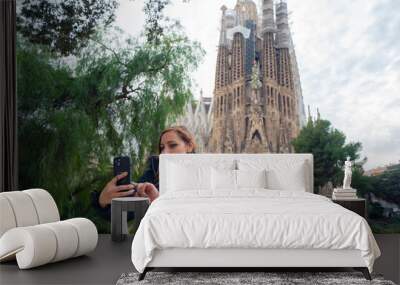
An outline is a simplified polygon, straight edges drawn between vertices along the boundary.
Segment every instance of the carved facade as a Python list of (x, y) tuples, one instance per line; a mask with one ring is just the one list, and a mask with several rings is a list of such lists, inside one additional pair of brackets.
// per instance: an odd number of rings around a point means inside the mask
[(205, 148), (206, 152), (223, 153), (285, 153), (294, 151), (290, 143), (299, 133), (305, 119), (302, 95), (296, 59), (288, 23), (287, 4), (281, 1), (274, 7), (273, 0), (262, 0), (262, 16), (260, 20), (257, 14), (257, 8), (254, 2), (250, 0), (239, 0), (233, 10), (222, 7), (221, 29), (216, 68), (214, 93), (211, 113), (209, 117), (211, 127)]
[(186, 109), (184, 115), (179, 118), (174, 124), (177, 125), (182, 125), (186, 127), (195, 137), (196, 142), (197, 146), (196, 153), (202, 153), (207, 152), (207, 148), (208, 140), (210, 136), (212, 117), (212, 97), (203, 97), (203, 94), (201, 90), (200, 95), (200, 99), (188, 102), (185, 108)]

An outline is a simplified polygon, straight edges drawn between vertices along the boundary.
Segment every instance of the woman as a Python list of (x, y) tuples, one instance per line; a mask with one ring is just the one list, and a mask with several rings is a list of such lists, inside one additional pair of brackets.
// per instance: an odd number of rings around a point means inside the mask
[[(98, 192), (94, 192), (92, 199), (94, 206), (103, 217), (110, 219), (110, 205), (113, 198), (131, 196), (148, 197), (151, 202), (159, 196), (158, 187), (159, 187), (158, 162), (158, 156), (151, 156), (148, 161), (148, 165), (143, 175), (140, 177), (136, 186), (136, 192), (133, 184), (117, 186), (116, 182), (127, 175), (127, 173), (123, 173), (115, 177), (108, 182), (100, 194)], [(196, 145), (193, 135), (183, 126), (174, 126), (164, 130), (161, 134), (159, 140), (159, 154), (166, 153), (195, 153)]]

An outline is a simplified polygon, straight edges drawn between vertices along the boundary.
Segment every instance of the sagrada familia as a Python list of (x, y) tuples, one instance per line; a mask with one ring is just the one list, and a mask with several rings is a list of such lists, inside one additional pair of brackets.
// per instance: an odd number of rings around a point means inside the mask
[(251, 0), (238, 0), (234, 9), (229, 9), (225, 6), (221, 7), (222, 13), (220, 35), (216, 65), (214, 94), (212, 98), (201, 95), (194, 107), (191, 101), (187, 106), (186, 113), (175, 123), (184, 125), (195, 134), (199, 152), (222, 153), (289, 153), (294, 151), (290, 143), (298, 135), (301, 128), (305, 123), (305, 113), (297, 61), (288, 21), (288, 14), (287, 3), (282, 0), (274, 5), (274, 0), (262, 0), (262, 14), (259, 18), (256, 4)]

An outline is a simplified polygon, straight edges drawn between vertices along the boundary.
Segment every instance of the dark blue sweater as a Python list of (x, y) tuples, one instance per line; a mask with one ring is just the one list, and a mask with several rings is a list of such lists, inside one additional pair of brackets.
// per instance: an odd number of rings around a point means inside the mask
[[(159, 178), (158, 174), (159, 164), (159, 158), (156, 154), (152, 156), (150, 156), (147, 162), (147, 166), (142, 176), (138, 179), (138, 183), (148, 182), (154, 184), (157, 189), (159, 189)], [(91, 193), (91, 199), (93, 207), (94, 207), (99, 215), (105, 219), (111, 221), (111, 206), (110, 204), (103, 208), (100, 206), (99, 201), (100, 192), (96, 191)], [(135, 214), (131, 212), (128, 215), (128, 219), (133, 219)]]

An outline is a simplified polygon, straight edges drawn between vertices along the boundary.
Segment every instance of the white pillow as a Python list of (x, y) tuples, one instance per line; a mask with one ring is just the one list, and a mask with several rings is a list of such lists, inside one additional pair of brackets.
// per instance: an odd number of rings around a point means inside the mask
[(168, 191), (181, 191), (197, 189), (208, 190), (212, 190), (211, 167), (207, 166), (183, 165), (184, 164), (169, 163), (167, 167), (168, 167), (168, 176), (167, 185)]
[(243, 188), (267, 188), (268, 184), (267, 183), (267, 171), (266, 169), (258, 170), (242, 170), (238, 169), (240, 170), (235, 170), (236, 174), (237, 182), (237, 187), (238, 189)]
[(217, 190), (236, 190), (236, 175), (235, 170), (231, 169), (218, 169), (213, 167), (212, 172), (213, 190), (219, 191)]
[(281, 162), (278, 162), (273, 165), (271, 169), (269, 169), (267, 174), (268, 186), (269, 189), (282, 190), (299, 191), (306, 192), (306, 175), (305, 162), (290, 162), (285, 161)]
[(302, 191), (306, 191), (306, 187), (308, 187), (309, 181), (308, 177), (309, 175), (309, 171), (306, 164), (306, 161), (302, 160), (284, 159), (277, 159), (273, 161), (269, 161), (267, 162), (261, 159), (250, 160), (238, 161), (238, 166), (239, 170), (249, 170), (253, 171), (265, 168), (267, 170), (266, 174), (267, 178), (267, 188), (273, 190), (281, 190)]

